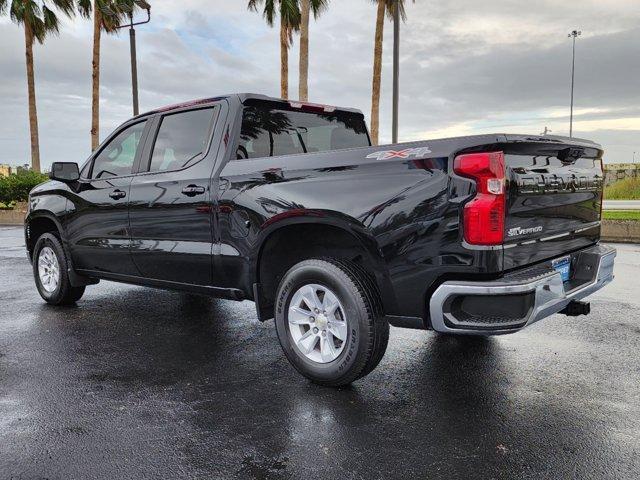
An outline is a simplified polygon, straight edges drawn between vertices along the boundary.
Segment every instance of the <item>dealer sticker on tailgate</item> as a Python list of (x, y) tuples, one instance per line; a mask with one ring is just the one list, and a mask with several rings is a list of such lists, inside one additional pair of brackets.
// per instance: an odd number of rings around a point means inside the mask
[(570, 277), (570, 273), (571, 259), (569, 255), (565, 257), (559, 258), (552, 261), (552, 267), (561, 274), (563, 282), (569, 281)]

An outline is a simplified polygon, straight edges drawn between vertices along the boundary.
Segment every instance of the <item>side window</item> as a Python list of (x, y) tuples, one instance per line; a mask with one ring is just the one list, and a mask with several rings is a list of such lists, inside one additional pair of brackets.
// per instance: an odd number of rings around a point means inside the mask
[(326, 151), (371, 146), (362, 114), (348, 111), (316, 112), (318, 111), (284, 109), (279, 105), (268, 102), (261, 102), (256, 104), (248, 104), (244, 106), (240, 137), (236, 152), (236, 159), (247, 159)]
[(177, 170), (186, 167), (200, 159), (205, 154), (209, 139), (209, 135), (214, 112), (213, 108), (202, 109), (167, 115), (162, 118), (153, 149), (149, 172)]
[(136, 154), (146, 123), (146, 120), (129, 127), (122, 131), (106, 145), (94, 160), (92, 170), (91, 179), (102, 179), (110, 177), (127, 175), (132, 173), (132, 169)]
[(236, 153), (237, 159), (256, 158), (304, 153), (304, 149), (301, 143), (300, 131), (296, 129), (295, 122), (291, 117), (291, 113), (268, 108), (250, 105), (244, 108), (241, 129), (241, 139)]

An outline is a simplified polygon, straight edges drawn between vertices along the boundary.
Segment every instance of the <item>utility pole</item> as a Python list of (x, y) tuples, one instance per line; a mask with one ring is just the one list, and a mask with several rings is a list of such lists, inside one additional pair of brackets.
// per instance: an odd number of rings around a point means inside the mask
[(393, 17), (394, 19), (394, 34), (393, 57), (393, 102), (392, 125), (392, 143), (398, 143), (398, 115), (399, 93), (399, 54), (400, 32), (400, 0), (395, 0), (394, 5)]
[(136, 42), (135, 33), (135, 26), (148, 23), (150, 20), (150, 6), (146, 8), (147, 16), (146, 20), (134, 23), (133, 18), (133, 11), (128, 13), (129, 19), (129, 23), (115, 27), (118, 28), (125, 28), (129, 27), (130, 45), (131, 66), (132, 86), (133, 110), (133, 115), (136, 116), (139, 114), (138, 87), (137, 68)]
[(568, 34), (568, 38), (572, 38), (573, 43), (572, 52), (572, 62), (571, 85), (571, 95), (570, 118), (570, 137), (572, 137), (573, 110), (574, 96), (574, 87), (575, 65), (575, 50), (576, 38), (581, 35), (581, 31), (575, 30)]

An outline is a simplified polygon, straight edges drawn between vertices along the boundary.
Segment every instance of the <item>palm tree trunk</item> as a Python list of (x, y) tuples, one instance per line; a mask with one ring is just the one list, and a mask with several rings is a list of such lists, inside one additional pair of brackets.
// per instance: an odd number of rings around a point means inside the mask
[(289, 37), (288, 30), (281, 18), (280, 33), (281, 64), (281, 98), (286, 99), (288, 98), (288, 59)]
[(310, 8), (310, 0), (301, 0), (301, 11), (300, 34), (300, 49), (299, 72), (299, 100), (304, 101), (308, 101), (308, 79), (309, 57), (309, 30)]
[(91, 147), (92, 151), (98, 147), (99, 143), (99, 99), (100, 77), (100, 54), (101, 24), (102, 22), (100, 10), (96, 4), (98, 2), (94, 2), (94, 14), (93, 37), (92, 68), (92, 112), (91, 135)]
[(379, 109), (380, 103), (381, 81), (383, 41), (384, 18), (385, 12), (385, 5), (384, 0), (378, 0), (375, 35), (373, 75), (372, 80), (372, 99), (371, 122), (371, 137), (373, 145), (378, 145), (379, 133)]
[(34, 37), (28, 20), (24, 22), (25, 38), (25, 47), (28, 93), (28, 106), (29, 114), (30, 136), (32, 164), (32, 169), (37, 172), (41, 171), (40, 161), (39, 144), (38, 124), (37, 115), (35, 89), (33, 52), (33, 43)]

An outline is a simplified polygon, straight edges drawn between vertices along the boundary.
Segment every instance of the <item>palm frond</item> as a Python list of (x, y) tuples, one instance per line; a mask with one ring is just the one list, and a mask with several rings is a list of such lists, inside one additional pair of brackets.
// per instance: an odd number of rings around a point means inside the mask
[(313, 14), (316, 21), (324, 11), (328, 9), (330, 0), (310, 0), (311, 10)]
[[(55, 7), (55, 8), (63, 13), (70, 18), (74, 16), (75, 12), (75, 6), (73, 0), (51, 0), (51, 2)], [(46, 0), (43, 0), (43, 12), (46, 5)]]
[(59, 22), (57, 16), (54, 11), (50, 9), (44, 4), (42, 8), (44, 35), (45, 35), (51, 32), (54, 33), (59, 33)]
[(33, 35), (37, 41), (41, 44), (43, 43), (46, 37), (47, 32), (44, 21), (40, 16), (35, 16), (30, 20), (30, 24)]
[(90, 18), (92, 10), (92, 4), (91, 0), (77, 0), (77, 10), (80, 15), (85, 18)]
[[(394, 11), (396, 2), (398, 2), (400, 10), (400, 18), (404, 23), (407, 19), (405, 4), (405, 0), (380, 0), (384, 1), (386, 8), (386, 12), (389, 19), (393, 21), (394, 15)], [(412, 0), (413, 4), (416, 0)]]
[(271, 28), (274, 24), (275, 14), (275, 0), (249, 0), (247, 7), (248, 9), (253, 11), (258, 12), (258, 7), (264, 3), (263, 16)]
[(287, 27), (293, 31), (291, 32), (299, 30), (301, 17), (301, 14), (298, 0), (279, 0), (280, 6), (279, 12), (281, 20)]
[(17, 24), (23, 24), (30, 19), (31, 15), (27, 11), (27, 7), (33, 5), (33, 2), (24, 2), (12, 1), (10, 7), (9, 11), (10, 17), (13, 22)]

